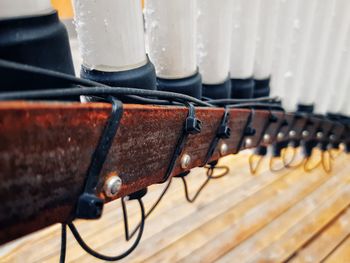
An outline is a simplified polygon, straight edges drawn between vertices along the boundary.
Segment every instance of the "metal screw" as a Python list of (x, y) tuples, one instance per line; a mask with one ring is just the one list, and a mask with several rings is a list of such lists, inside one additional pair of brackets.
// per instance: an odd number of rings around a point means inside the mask
[(289, 132), (289, 136), (292, 138), (294, 138), (296, 135), (296, 131), (292, 130)]
[(329, 137), (330, 140), (333, 141), (336, 139), (336, 136), (333, 134), (332, 133)]
[(323, 133), (321, 132), (317, 132), (316, 136), (318, 139), (322, 139), (323, 137)]
[(303, 130), (305, 131), (302, 131), (302, 137), (305, 138), (309, 136), (309, 132), (307, 130)]
[(190, 164), (191, 160), (191, 158), (188, 154), (184, 154), (181, 159), (181, 167), (184, 169), (188, 168)]
[(284, 134), (281, 132), (280, 131), (277, 135), (277, 139), (280, 140), (282, 140), (284, 138)]
[(118, 176), (110, 176), (106, 181), (104, 185), (104, 190), (105, 194), (109, 197), (113, 197), (117, 195), (122, 185), (122, 181), (120, 177)]
[(251, 138), (247, 138), (245, 141), (245, 145), (248, 147), (250, 147), (252, 144), (252, 139)]
[(228, 145), (226, 143), (222, 143), (220, 147), (220, 153), (222, 156), (227, 154), (228, 150)]
[(269, 143), (271, 138), (272, 137), (268, 134), (264, 134), (263, 139), (263, 140), (265, 143)]

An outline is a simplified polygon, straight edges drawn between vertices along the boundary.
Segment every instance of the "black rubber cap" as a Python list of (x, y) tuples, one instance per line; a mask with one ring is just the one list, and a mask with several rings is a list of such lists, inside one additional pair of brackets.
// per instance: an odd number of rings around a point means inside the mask
[(204, 84), (202, 85), (202, 89), (203, 97), (206, 97), (212, 99), (226, 99), (231, 98), (231, 80), (229, 77), (226, 81), (220, 84)]
[(259, 80), (255, 79), (254, 82), (255, 82), (254, 91), (254, 98), (268, 97), (270, 94), (270, 78), (266, 78), (268, 79)]
[(308, 105), (304, 104), (298, 104), (297, 106), (297, 110), (298, 112), (309, 113), (313, 113), (314, 109), (314, 105), (312, 104)]
[(115, 87), (125, 87), (152, 90), (156, 90), (156, 77), (154, 65), (149, 61), (146, 64), (138, 68), (134, 69), (116, 72), (107, 72), (96, 70), (92, 70), (88, 69), (84, 66), (82, 66), (81, 71), (81, 77), (87, 79), (106, 84)]
[(166, 91), (179, 93), (191, 96), (201, 100), (202, 96), (202, 87), (201, 76), (198, 72), (193, 75), (189, 77), (178, 79), (169, 79), (157, 78), (157, 89), (161, 91)]
[[(65, 26), (60, 21), (56, 12), (52, 12), (44, 15), (5, 19), (0, 19), (0, 58), (6, 60), (34, 66), (73, 75), (75, 74), (73, 65), (68, 36)], [(50, 89), (70, 87), (68, 82), (45, 76), (4, 68), (0, 68), (0, 91), (8, 91), (36, 89)]]
[(265, 146), (261, 146), (257, 147), (254, 151), (254, 154), (261, 156), (265, 156), (267, 153), (267, 147)]
[(231, 98), (238, 99), (249, 98), (253, 98), (254, 92), (254, 84), (255, 86), (254, 80), (253, 78), (249, 78), (247, 79), (231, 79)]

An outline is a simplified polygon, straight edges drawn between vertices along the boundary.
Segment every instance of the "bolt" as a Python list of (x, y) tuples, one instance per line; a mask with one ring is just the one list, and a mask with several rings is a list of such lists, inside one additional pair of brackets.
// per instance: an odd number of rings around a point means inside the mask
[(228, 145), (226, 143), (222, 143), (220, 147), (220, 154), (223, 156), (227, 154), (228, 150)]
[(277, 139), (280, 140), (282, 140), (284, 138), (284, 134), (281, 132), (280, 131), (277, 135)]
[(302, 137), (305, 138), (309, 136), (309, 132), (307, 130), (303, 130), (305, 131), (302, 131)]
[(321, 132), (317, 132), (316, 136), (318, 139), (322, 139), (323, 137), (323, 133)]
[(292, 139), (293, 138), (296, 136), (296, 132), (293, 130), (292, 129), (289, 133), (289, 135)]
[(272, 137), (268, 134), (264, 134), (263, 139), (263, 140), (265, 143), (269, 143), (271, 138)]
[(247, 138), (245, 141), (245, 145), (248, 147), (250, 147), (252, 144), (252, 139), (251, 138)]
[(122, 185), (122, 181), (120, 177), (118, 176), (110, 176), (106, 181), (104, 185), (104, 190), (105, 194), (109, 197), (115, 197), (118, 193)]
[(191, 158), (188, 154), (184, 154), (181, 159), (181, 167), (184, 169), (188, 168), (190, 164), (191, 160)]

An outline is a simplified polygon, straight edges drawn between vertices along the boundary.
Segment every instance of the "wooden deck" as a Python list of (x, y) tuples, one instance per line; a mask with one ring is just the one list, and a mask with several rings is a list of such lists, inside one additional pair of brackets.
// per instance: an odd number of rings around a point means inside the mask
[[(311, 173), (305, 173), (302, 169), (286, 170), (276, 173), (269, 172), (265, 161), (259, 174), (255, 176), (250, 175), (247, 162), (248, 152), (233, 156), (227, 157), (220, 162), (230, 166), (231, 170), (229, 176), (210, 182), (195, 204), (189, 204), (185, 201), (181, 179), (175, 179), (167, 195), (146, 223), (145, 233), (138, 248), (124, 262), (131, 262), (288, 262), (350, 262), (350, 156), (341, 155), (335, 160), (332, 174), (328, 174), (319, 168)], [(57, 225), (8, 244), (0, 248), (0, 262), (58, 262), (60, 245), (60, 227)], [(120, 202), (117, 201), (107, 205), (102, 220), (90, 222), (78, 222), (78, 227), (89, 244), (100, 251), (109, 254), (117, 254), (126, 247), (123, 241), (123, 229)], [(68, 239), (67, 262), (101, 262), (84, 253), (69, 233)], [(193, 190), (206, 178), (202, 169), (196, 169), (188, 176), (189, 190)], [(150, 187), (148, 195), (144, 198), (145, 204), (149, 206), (162, 190), (163, 184)], [(139, 215), (136, 204), (130, 201), (129, 207), (130, 223), (135, 224)]]

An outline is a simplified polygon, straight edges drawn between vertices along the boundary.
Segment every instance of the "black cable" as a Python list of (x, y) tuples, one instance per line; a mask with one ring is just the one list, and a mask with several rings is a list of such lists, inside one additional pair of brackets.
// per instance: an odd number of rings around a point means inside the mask
[[(207, 176), (206, 180), (204, 181), (196, 191), (193, 197), (190, 197), (187, 183), (185, 176), (181, 176), (180, 179), (181, 177), (184, 186), (185, 196), (186, 200), (190, 203), (193, 203), (197, 199), (200, 194), (210, 181), (212, 179), (218, 179), (223, 177), (228, 174), (229, 170), (230, 169), (226, 166), (219, 166), (221, 167), (215, 166), (210, 166), (208, 169), (206, 174)], [(215, 168), (221, 169), (225, 169), (225, 171), (224, 172), (220, 174), (215, 176), (213, 175), (214, 171)]]
[[(157, 199), (153, 204), (149, 210), (145, 213), (145, 219), (147, 219), (152, 213), (156, 208), (163, 198), (167, 192), (170, 187), (172, 181), (172, 177), (170, 177), (167, 184), (163, 190), (160, 195)], [(131, 239), (136, 233), (139, 228), (140, 228), (141, 222), (134, 228), (134, 229), (129, 235), (129, 229), (125, 229), (125, 238), (127, 241)], [(122, 205), (123, 207), (123, 203), (122, 201)], [(123, 212), (124, 213), (124, 209)], [(122, 215), (124, 216), (124, 214)]]
[(252, 102), (246, 103), (240, 103), (228, 105), (225, 105), (229, 108), (243, 108), (266, 109), (267, 108), (271, 110), (277, 110), (284, 111), (284, 109), (280, 104), (276, 103), (266, 103)]
[[(131, 247), (124, 252), (119, 255), (115, 256), (109, 256), (98, 253), (86, 244), (80, 235), (77, 229), (74, 225), (73, 223), (69, 223), (68, 225), (73, 235), (77, 241), (80, 246), (89, 254), (99, 259), (107, 261), (116, 261), (124, 258), (130, 254), (137, 246), (141, 239), (143, 233), (145, 220), (145, 211), (143, 203), (141, 199), (136, 199), (139, 203), (141, 212), (141, 224), (139, 230), (139, 232), (134, 242)], [(124, 224), (128, 223), (124, 221)]]
[(132, 95), (158, 97), (165, 99), (185, 101), (193, 102), (198, 105), (211, 107), (214, 106), (190, 96), (182, 94), (171, 92), (148, 90), (120, 87), (111, 87), (107, 85), (93, 81), (76, 77), (71, 75), (30, 65), (23, 64), (0, 59), (0, 67), (8, 68), (26, 72), (40, 74), (67, 81), (74, 85), (81, 85), (86, 87), (48, 90), (19, 91), (11, 92), (5, 92), (0, 94), (0, 100), (31, 99), (46, 98), (67, 97), (80, 96), (78, 95), (86, 96), (101, 95), (99, 96), (112, 95)]
[(153, 97), (157, 97), (170, 100), (181, 102), (188, 101), (186, 102), (191, 102), (199, 106), (214, 107), (214, 106), (210, 104), (187, 95), (172, 92), (160, 91), (138, 89), (134, 88), (116, 87), (81, 87), (79, 88), (70, 88), (62, 89), (44, 90), (22, 91), (0, 93), (0, 100), (14, 100), (37, 99), (50, 99), (60, 97), (88, 96), (126, 95), (148, 96)]
[(278, 97), (262, 97), (260, 98), (242, 99), (209, 99), (205, 101), (208, 102), (208, 103), (216, 105), (226, 105), (240, 103), (262, 102), (271, 102), (280, 103), (281, 101), (282, 100)]
[(67, 231), (67, 225), (64, 223), (62, 223), (61, 226), (61, 242), (60, 257), (59, 262), (61, 263), (65, 263), (66, 253)]

